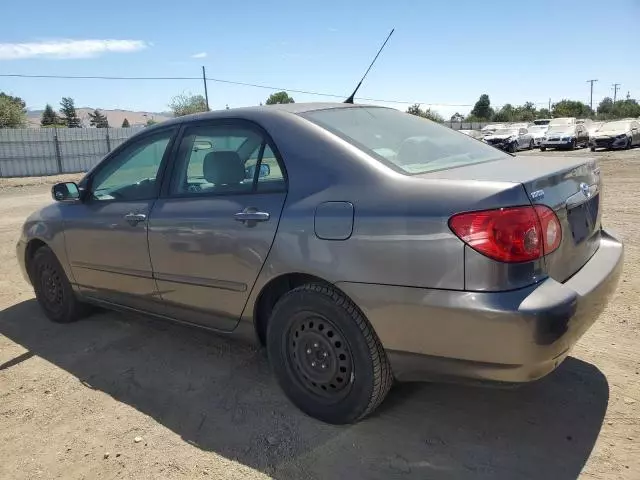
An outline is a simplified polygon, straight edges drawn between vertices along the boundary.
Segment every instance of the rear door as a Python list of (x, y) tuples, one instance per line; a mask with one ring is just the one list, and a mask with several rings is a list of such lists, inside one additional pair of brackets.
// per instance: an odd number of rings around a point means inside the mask
[(635, 122), (631, 122), (632, 133), (632, 137), (633, 145), (637, 145), (640, 144), (640, 128), (639, 123), (634, 121)]
[(209, 121), (185, 126), (171, 171), (149, 219), (149, 252), (158, 289), (169, 315), (190, 322), (225, 331), (232, 330), (238, 322), (251, 290), (273, 243), (287, 191), (284, 167), (273, 143), (261, 128), (249, 122), (233, 121)]

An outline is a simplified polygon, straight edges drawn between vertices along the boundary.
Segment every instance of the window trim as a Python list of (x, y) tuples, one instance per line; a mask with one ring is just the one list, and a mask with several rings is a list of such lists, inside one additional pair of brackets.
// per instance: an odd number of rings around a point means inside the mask
[[(166, 170), (160, 188), (159, 199), (180, 199), (187, 198), (191, 199), (221, 197), (244, 195), (287, 193), (289, 188), (288, 176), (285, 164), (281, 155), (271, 136), (264, 128), (254, 121), (238, 118), (226, 118), (222, 119), (195, 120), (183, 122), (173, 144), (171, 161)], [(259, 134), (262, 138), (260, 154), (262, 154), (267, 145), (270, 147), (283, 174), (284, 188), (261, 192), (257, 190), (257, 185), (255, 177), (250, 191), (224, 192), (188, 192), (179, 194), (171, 192), (172, 177), (176, 174), (179, 160), (178, 154), (187, 129), (194, 127), (227, 127), (246, 128)], [(263, 159), (259, 155), (256, 165)]]
[[(135, 202), (153, 200), (157, 199), (160, 193), (167, 167), (173, 155), (173, 151), (179, 130), (179, 126), (173, 125), (167, 127), (154, 129), (148, 132), (143, 132), (128, 139), (111, 152), (91, 170), (84, 177), (79, 184), (83, 203), (97, 203), (101, 204)], [(156, 177), (156, 183), (153, 196), (133, 200), (131, 199), (115, 199), (96, 200), (91, 198), (91, 192), (94, 180), (96, 175), (107, 167), (119, 155), (126, 149), (133, 145), (165, 132), (170, 133), (170, 138), (160, 163)]]

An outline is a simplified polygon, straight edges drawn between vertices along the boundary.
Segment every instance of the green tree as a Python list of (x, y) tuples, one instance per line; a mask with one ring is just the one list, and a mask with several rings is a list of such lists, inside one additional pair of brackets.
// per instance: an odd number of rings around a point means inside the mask
[(286, 91), (281, 91), (270, 95), (266, 101), (266, 105), (280, 104), (284, 104), (295, 103), (293, 98), (289, 96)]
[(552, 105), (552, 113), (553, 117), (566, 117), (587, 118), (592, 116), (593, 112), (590, 107), (582, 102), (572, 100), (564, 99)]
[(201, 95), (179, 94), (181, 95), (174, 96), (169, 106), (172, 111), (174, 116), (177, 117), (202, 112), (208, 111), (205, 98)]
[(18, 128), (26, 126), (26, 104), (21, 98), (8, 95), (3, 92), (0, 92), (0, 128)]
[(515, 121), (515, 112), (514, 108), (511, 104), (507, 103), (501, 109), (494, 113), (493, 118), (492, 116), (492, 121), (497, 122), (511, 122)]
[(605, 120), (611, 117), (613, 112), (614, 106), (613, 100), (609, 97), (604, 97), (598, 106), (597, 109), (598, 118)]
[(441, 123), (445, 120), (441, 115), (434, 111), (428, 108), (424, 110), (420, 108), (420, 104), (415, 104), (407, 108), (407, 113), (424, 118), (437, 122)]
[(450, 121), (453, 122), (463, 122), (464, 120), (464, 116), (457, 112), (455, 114), (451, 116)]
[(58, 114), (55, 112), (50, 104), (46, 104), (45, 108), (42, 114), (40, 123), (41, 127), (55, 127), (60, 126), (62, 122)]
[(99, 128), (109, 128), (109, 124), (106, 115), (102, 114), (98, 109), (95, 109), (93, 113), (89, 113), (90, 121), (90, 125)]
[(541, 119), (547, 119), (551, 117), (551, 113), (548, 109), (544, 108), (538, 110), (536, 116), (536, 118)]
[(479, 98), (479, 100), (475, 103), (474, 107), (470, 113), (470, 115), (480, 120), (488, 120), (492, 118), (494, 114), (494, 110), (491, 108), (490, 99), (487, 94), (482, 94)]
[(535, 105), (531, 102), (527, 102), (523, 105), (514, 108), (514, 121), (530, 122), (536, 118), (537, 113)]
[(124, 128), (129, 128), (130, 126), (130, 124), (127, 118), (125, 118), (122, 123), (121, 127)]
[(629, 98), (625, 100), (616, 101), (613, 107), (613, 113), (614, 118), (635, 118), (640, 116), (640, 106), (635, 99)]
[(80, 118), (78, 117), (75, 109), (74, 100), (69, 97), (63, 97), (61, 101), (61, 108), (60, 110), (64, 124), (69, 128), (81, 128), (81, 123)]
[(156, 120), (152, 119), (148, 119), (146, 123), (146, 126), (152, 126), (158, 123)]

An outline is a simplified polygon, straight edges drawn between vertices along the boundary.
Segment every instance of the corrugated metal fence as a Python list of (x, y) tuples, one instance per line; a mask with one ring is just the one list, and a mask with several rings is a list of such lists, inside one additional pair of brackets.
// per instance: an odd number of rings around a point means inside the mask
[(458, 122), (446, 121), (442, 123), (446, 126), (455, 130), (478, 130), (489, 124), (491, 122)]
[(134, 128), (110, 128), (106, 129), (84, 128), (75, 129), (61, 128), (21, 129), (0, 129), (0, 177), (15, 177), (52, 175), (64, 173), (75, 173), (87, 171), (100, 161), (104, 156), (134, 134), (140, 131), (142, 127)]

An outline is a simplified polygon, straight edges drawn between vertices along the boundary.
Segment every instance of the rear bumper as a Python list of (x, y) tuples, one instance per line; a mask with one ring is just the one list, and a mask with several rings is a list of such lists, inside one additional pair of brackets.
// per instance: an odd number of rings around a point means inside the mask
[(550, 278), (530, 287), (508, 292), (465, 292), (354, 283), (340, 283), (336, 284), (359, 305), (373, 326), (387, 352), (397, 379), (410, 381), (444, 377), (505, 382), (524, 382), (537, 379), (552, 371), (568, 354), (571, 348), (599, 316), (617, 285), (623, 264), (623, 244), (603, 230), (599, 250), (568, 282), (560, 283)]

